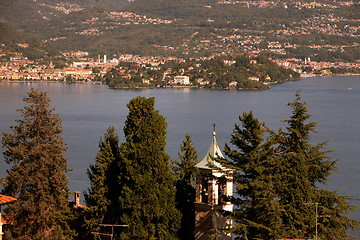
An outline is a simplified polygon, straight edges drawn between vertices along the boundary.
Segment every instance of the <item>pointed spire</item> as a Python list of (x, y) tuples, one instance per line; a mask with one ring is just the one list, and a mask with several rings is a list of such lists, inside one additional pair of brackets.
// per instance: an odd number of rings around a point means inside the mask
[(211, 144), (207, 152), (202, 161), (199, 162), (196, 166), (197, 168), (208, 169), (212, 169), (211, 166), (212, 165), (222, 169), (225, 168), (219, 163), (212, 159), (215, 158), (219, 158), (217, 157), (223, 158), (225, 158), (224, 157), (220, 149), (216, 139), (216, 125), (214, 122), (213, 126), (214, 128), (213, 135), (213, 139)]

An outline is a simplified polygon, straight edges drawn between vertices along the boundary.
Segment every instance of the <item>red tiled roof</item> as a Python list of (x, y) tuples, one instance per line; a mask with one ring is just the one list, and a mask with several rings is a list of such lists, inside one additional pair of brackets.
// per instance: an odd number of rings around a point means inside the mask
[(11, 203), (17, 200), (17, 199), (12, 197), (0, 194), (0, 205), (3, 205)]
[(75, 209), (84, 209), (87, 207), (85, 206), (80, 204), (76, 204), (74, 201), (70, 201), (69, 199), (68, 203), (69, 207)]
[(12, 221), (7, 218), (1, 217), (0, 221), (1, 219), (1, 221), (4, 225), (7, 224), (11, 224), (14, 222)]

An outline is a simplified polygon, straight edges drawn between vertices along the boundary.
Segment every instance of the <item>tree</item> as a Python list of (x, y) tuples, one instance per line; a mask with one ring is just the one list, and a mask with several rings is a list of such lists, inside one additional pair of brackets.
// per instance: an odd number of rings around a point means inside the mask
[[(239, 235), (238, 239), (272, 239), (287, 238), (344, 239), (348, 239), (347, 230), (357, 228), (359, 222), (344, 215), (355, 209), (344, 198), (336, 192), (319, 188), (335, 168), (336, 161), (325, 155), (330, 152), (322, 150), (326, 143), (311, 144), (311, 133), (315, 132), (316, 123), (308, 121), (310, 117), (305, 103), (301, 102), (300, 93), (297, 91), (295, 101), (288, 104), (292, 109), (292, 116), (283, 122), (287, 123), (286, 132), (280, 129), (278, 133), (269, 132), (263, 123), (259, 123), (258, 119), (254, 118), (252, 113), (245, 113), (239, 118), (243, 126), (236, 125), (230, 142), (238, 149), (233, 151), (227, 144), (225, 148), (225, 154), (231, 159), (223, 163), (236, 170), (233, 181), (237, 184), (237, 196), (233, 203), (237, 206), (232, 217), (236, 221), (235, 233)], [(267, 139), (264, 138), (264, 133), (268, 135)]]
[(6, 232), (6, 238), (11, 239), (71, 239), (72, 231), (70, 231), (67, 221), (69, 216), (67, 179), (66, 175), (67, 169), (67, 162), (63, 154), (66, 148), (61, 135), (62, 132), (61, 121), (58, 115), (53, 113), (54, 108), (50, 108), (50, 100), (45, 93), (32, 89), (23, 100), (27, 104), (22, 110), (18, 110), (23, 119), (16, 119), (17, 125), (10, 127), (12, 132), (3, 134), (2, 143), (5, 148), (4, 155), (6, 163), (13, 164), (5, 180), (3, 194), (15, 197), (19, 200), (8, 206), (5, 211), (6, 216), (14, 222)]
[(194, 207), (195, 199), (195, 179), (197, 171), (195, 167), (198, 161), (198, 158), (196, 150), (193, 146), (190, 134), (186, 134), (185, 139), (180, 146), (181, 153), (178, 153), (179, 161), (174, 162), (174, 171), (177, 178), (175, 182), (176, 190), (176, 208), (180, 211), (182, 215), (181, 222), (181, 226), (179, 231), (179, 235), (180, 239), (189, 240), (194, 239), (195, 223), (195, 211)]
[(165, 151), (166, 141), (166, 123), (164, 117), (159, 114), (154, 108), (154, 98), (137, 97), (131, 100), (128, 105), (129, 110), (129, 114), (125, 123), (124, 131), (126, 142), (121, 145), (120, 150), (120, 156), (124, 162), (124, 170), (125, 178), (121, 189), (119, 201), (122, 212), (121, 219), (123, 223), (129, 225), (128, 230), (123, 232), (120, 237), (122, 239), (175, 239), (178, 230), (180, 218), (179, 212), (175, 207), (175, 200), (174, 177), (170, 169), (170, 159)]
[[(282, 219), (284, 227), (282, 237), (311, 238), (315, 236), (321, 239), (346, 239), (350, 236), (346, 233), (349, 228), (353, 229), (359, 224), (356, 220), (343, 216), (354, 208), (341, 196), (336, 193), (337, 192), (319, 189), (319, 185), (326, 182), (328, 177), (335, 168), (336, 161), (325, 155), (329, 152), (322, 150), (326, 143), (311, 144), (311, 133), (315, 132), (316, 123), (307, 121), (311, 116), (308, 112), (305, 102), (301, 102), (300, 92), (297, 92), (295, 101), (288, 104), (292, 109), (292, 115), (289, 120), (283, 121), (288, 124), (285, 132), (280, 130), (278, 134), (279, 149), (278, 156), (280, 163), (277, 174), (279, 180), (277, 184), (276, 191), (280, 198), (279, 202), (284, 209)], [(314, 224), (318, 221), (318, 225)]]
[[(85, 192), (85, 201), (88, 207), (85, 211), (85, 224), (88, 232), (100, 231), (99, 225), (100, 223), (119, 224), (119, 218), (120, 214), (119, 209), (119, 197), (121, 173), (120, 168), (119, 145), (119, 139), (115, 131), (114, 127), (109, 127), (105, 133), (103, 138), (100, 138), (99, 147), (99, 151), (96, 157), (96, 161), (94, 165), (91, 165), (87, 172), (91, 185), (86, 194)], [(88, 235), (87, 239), (91, 237)]]
[(274, 182), (276, 178), (273, 173), (276, 168), (273, 158), (274, 151), (271, 139), (265, 140), (264, 134), (270, 133), (264, 123), (260, 123), (258, 119), (254, 117), (252, 112), (248, 113), (244, 113), (239, 118), (241, 125), (236, 124), (230, 142), (236, 149), (232, 149), (227, 143), (225, 146), (225, 154), (230, 159), (223, 163), (228, 167), (235, 170), (233, 178), (236, 185), (237, 196), (233, 198), (236, 207), (231, 217), (236, 221), (235, 233), (243, 239), (274, 239), (278, 237), (278, 233), (281, 226), (280, 211), (280, 207), (277, 201)]
[(92, 70), (93, 73), (100, 73), (100, 68), (98, 67), (93, 67)]

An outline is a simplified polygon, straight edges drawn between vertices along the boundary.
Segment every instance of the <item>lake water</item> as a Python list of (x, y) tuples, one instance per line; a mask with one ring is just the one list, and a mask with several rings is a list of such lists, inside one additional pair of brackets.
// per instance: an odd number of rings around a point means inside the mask
[[(98, 149), (98, 143), (99, 139), (110, 125), (114, 126), (123, 141), (122, 128), (128, 113), (127, 104), (135, 96), (155, 97), (156, 107), (162, 115), (166, 117), (168, 125), (167, 134), (167, 150), (172, 159), (176, 159), (179, 147), (188, 131), (192, 137), (194, 145), (198, 152), (200, 161), (205, 154), (212, 139), (213, 123), (217, 125), (217, 138), (221, 149), (230, 139), (230, 134), (242, 112), (252, 110), (257, 117), (273, 130), (286, 127), (281, 121), (289, 118), (291, 110), (286, 103), (293, 101), (295, 92), (300, 89), (303, 101), (308, 101), (308, 107), (312, 116), (311, 120), (318, 122), (317, 131), (313, 138), (314, 143), (330, 140), (326, 150), (335, 150), (328, 155), (338, 159), (338, 168), (330, 178), (325, 187), (331, 190), (338, 190), (340, 194), (348, 196), (353, 205), (360, 206), (360, 76), (333, 76), (307, 78), (297, 81), (275, 85), (272, 89), (263, 91), (237, 91), (194, 89), (158, 89), (136, 90), (112, 90), (103, 85), (80, 84), (44, 83), (0, 83), (0, 132), (9, 131), (9, 125), (15, 124), (14, 120), (20, 117), (15, 110), (24, 107), (22, 99), (31, 88), (36, 88), (47, 92), (63, 122), (63, 137), (68, 147), (66, 154), (69, 168), (74, 170), (68, 174), (70, 191), (83, 191), (88, 188), (89, 182), (86, 173), (89, 164), (94, 162)], [(0, 158), (0, 177), (5, 177), (7, 167), (1, 153)], [(360, 210), (351, 215), (360, 221)], [(360, 231), (354, 234), (360, 237)]]

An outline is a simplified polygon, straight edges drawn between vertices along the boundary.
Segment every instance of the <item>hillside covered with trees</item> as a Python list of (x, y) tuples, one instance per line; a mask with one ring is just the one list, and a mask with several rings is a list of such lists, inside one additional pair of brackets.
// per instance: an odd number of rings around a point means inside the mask
[(0, 9), (1, 21), (13, 28), (26, 33), (36, 40), (54, 49), (62, 51), (77, 50), (88, 51), (94, 54), (113, 54), (126, 53), (138, 55), (192, 57), (209, 56), (215, 54), (228, 54), (264, 52), (270, 57), (283, 58), (295, 57), (300, 58), (308, 57), (317, 61), (338, 61), (353, 62), (358, 60), (359, 50), (359, 4), (355, 1), (338, 2), (329, 0), (313, 1), (271, 1), (199, 0), (192, 1), (188, 0), (171, 1), (167, 0), (137, 0), (133, 1), (117, 0), (92, 1), (76, 0), (60, 1), (50, 0), (26, 1), (22, 0), (3, 0)]
[[(58, 52), (49, 47), (45, 45), (40, 44), (29, 35), (21, 31), (16, 30), (14, 27), (11, 27), (4, 23), (0, 22), (0, 45), (1, 43), (0, 53), (12, 53), (7, 55), (7, 57), (11, 56), (15, 57), (17, 53), (21, 53), (25, 57), (32, 60), (39, 59), (48, 59), (59, 54)], [(0, 60), (5, 62), (5, 59)]]
[[(120, 63), (119, 68), (114, 68), (105, 75), (104, 79), (110, 88), (158, 87), (164, 87), (187, 86), (211, 88), (224, 89), (268, 89), (272, 84), (286, 81), (299, 79), (299, 74), (289, 69), (284, 69), (273, 62), (262, 57), (253, 57), (245, 55), (235, 56), (217, 57), (212, 59), (202, 60), (189, 60), (182, 62), (169, 61), (157, 67), (147, 66), (140, 66), (136, 63), (126, 62)], [(174, 80), (177, 76), (188, 77), (189, 83), (183, 84)], [(151, 80), (148, 82), (143, 82), (146, 80)]]

